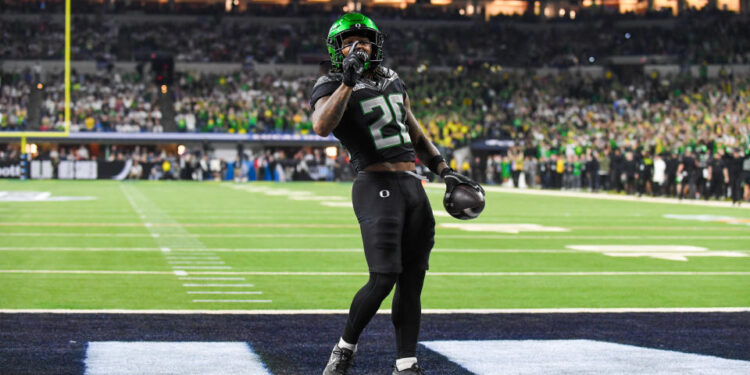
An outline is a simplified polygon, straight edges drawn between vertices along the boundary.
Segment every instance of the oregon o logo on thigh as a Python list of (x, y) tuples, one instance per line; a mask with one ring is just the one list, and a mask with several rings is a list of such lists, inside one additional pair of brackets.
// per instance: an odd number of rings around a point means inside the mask
[(382, 198), (388, 198), (390, 195), (390, 191), (388, 190), (382, 190), (379, 192), (379, 196)]

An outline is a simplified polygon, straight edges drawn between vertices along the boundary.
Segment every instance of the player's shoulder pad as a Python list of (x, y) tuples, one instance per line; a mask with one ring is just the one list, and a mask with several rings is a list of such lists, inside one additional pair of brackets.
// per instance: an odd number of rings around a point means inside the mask
[(343, 74), (339, 73), (328, 73), (318, 78), (314, 86), (315, 87), (329, 83), (339, 83), (343, 81)]
[(379, 71), (378, 73), (387, 79), (398, 79), (398, 74), (393, 70), (387, 67), (383, 66), (378, 66)]
[(399, 85), (404, 92), (406, 90), (404, 82), (400, 79), (397, 73), (393, 70), (384, 66), (378, 66), (378, 70), (377, 73), (383, 83), (383, 87), (387, 86), (395, 82)]
[(309, 103), (312, 110), (316, 102), (322, 97), (330, 95), (336, 90), (343, 80), (343, 74), (339, 73), (328, 73), (318, 78), (316, 82), (311, 91), (311, 95)]

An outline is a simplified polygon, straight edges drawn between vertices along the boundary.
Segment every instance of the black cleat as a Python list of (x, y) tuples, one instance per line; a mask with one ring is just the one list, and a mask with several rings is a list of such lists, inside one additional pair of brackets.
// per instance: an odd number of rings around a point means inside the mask
[(396, 367), (391, 375), (425, 375), (425, 374), (424, 370), (415, 363), (410, 368), (403, 370), (399, 371)]
[(346, 375), (353, 364), (354, 360), (354, 351), (344, 348), (340, 348), (337, 344), (333, 350), (328, 363), (323, 372), (323, 375)]

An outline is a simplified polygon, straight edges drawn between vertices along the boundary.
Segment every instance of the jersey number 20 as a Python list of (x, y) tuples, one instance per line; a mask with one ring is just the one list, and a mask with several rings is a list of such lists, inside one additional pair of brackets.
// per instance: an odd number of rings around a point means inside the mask
[[(384, 96), (379, 96), (365, 100), (360, 103), (365, 116), (372, 113), (375, 108), (381, 108), (382, 116), (369, 127), (372, 136), (377, 150), (400, 145), (411, 142), (407, 127), (404, 123), (405, 117), (401, 109), (404, 107), (404, 99), (403, 94), (389, 94), (387, 102)], [(388, 136), (384, 136), (382, 130), (387, 127), (398, 127), (398, 133)]]

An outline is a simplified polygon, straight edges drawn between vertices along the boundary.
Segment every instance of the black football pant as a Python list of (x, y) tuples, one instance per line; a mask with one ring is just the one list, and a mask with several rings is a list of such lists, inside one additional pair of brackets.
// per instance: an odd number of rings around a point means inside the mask
[(723, 199), (726, 194), (726, 189), (724, 184), (722, 180), (722, 176), (714, 176), (710, 182), (709, 181), (710, 186), (710, 190), (706, 195), (706, 199), (713, 197), (719, 200)]
[(353, 299), (343, 337), (346, 342), (356, 344), (362, 331), (378, 310), (382, 302), (396, 286), (392, 308), (392, 318), (396, 335), (398, 358), (415, 357), (421, 314), (420, 297), (426, 271), (429, 267), (429, 257), (434, 241), (435, 222), (430, 204), (421, 182), (412, 172), (359, 172), (352, 188), (352, 204), (360, 226), (366, 259), (370, 275), (368, 282), (358, 291)]

